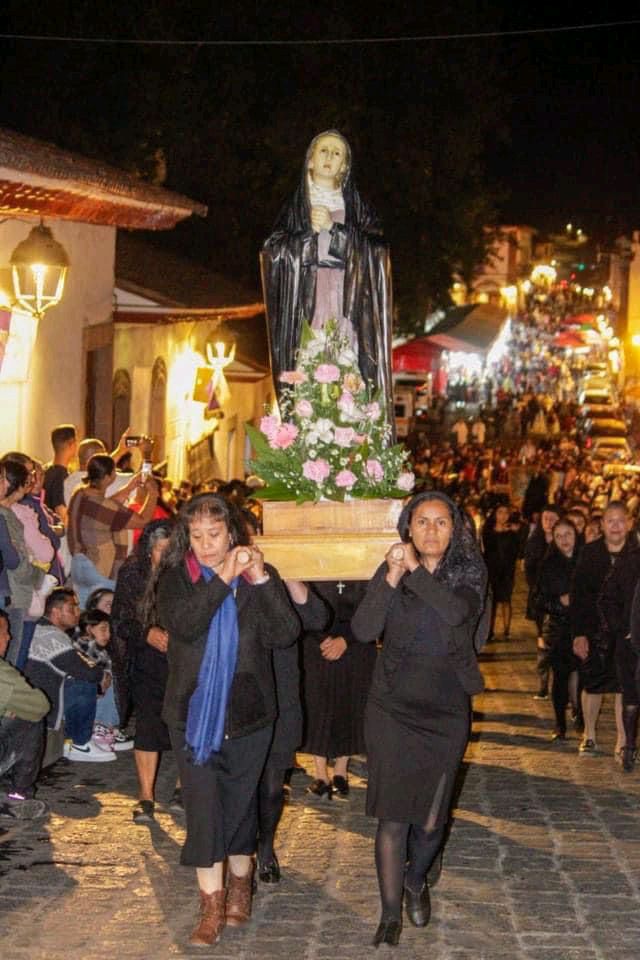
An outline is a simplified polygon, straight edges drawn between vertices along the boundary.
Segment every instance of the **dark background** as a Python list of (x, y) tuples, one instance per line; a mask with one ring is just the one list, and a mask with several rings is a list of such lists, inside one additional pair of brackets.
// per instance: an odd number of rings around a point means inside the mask
[[(629, 5), (555, 4), (552, 12), (526, 3), (477, 2), (407, 13), (388, 3), (261, 3), (161, 2), (96, 3), (85, 0), (26, 4), (7, 0), (2, 32), (112, 39), (241, 40), (230, 46), (167, 46), (2, 40), (2, 125), (115, 164), (208, 204), (209, 218), (192, 220), (155, 239), (258, 289), (257, 252), (283, 202), (298, 180), (307, 143), (320, 130), (337, 126), (353, 145), (355, 179), (363, 196), (378, 209), (393, 247), (395, 288), (400, 324), (409, 330), (433, 304), (444, 302), (454, 268), (468, 278), (486, 250), (485, 224), (525, 223), (545, 231), (561, 230), (569, 220), (604, 244), (640, 224), (637, 104), (640, 84), (639, 25), (508, 37), (504, 32), (630, 19)], [(348, 45), (270, 46), (266, 40), (420, 36), (495, 31), (496, 37)]]

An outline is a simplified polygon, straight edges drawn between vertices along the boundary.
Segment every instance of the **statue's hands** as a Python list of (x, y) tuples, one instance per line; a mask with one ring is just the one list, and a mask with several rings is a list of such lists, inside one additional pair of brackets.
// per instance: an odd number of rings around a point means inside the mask
[(311, 206), (311, 222), (312, 228), (316, 233), (322, 230), (330, 230), (333, 224), (328, 207), (318, 205), (318, 206)]

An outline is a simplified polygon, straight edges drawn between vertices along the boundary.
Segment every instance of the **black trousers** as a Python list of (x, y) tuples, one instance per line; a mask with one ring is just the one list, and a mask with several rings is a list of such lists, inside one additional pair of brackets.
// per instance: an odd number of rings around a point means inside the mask
[(44, 747), (44, 721), (33, 722), (17, 718), (4, 717), (0, 721), (0, 775), (9, 785), (9, 792), (17, 792), (26, 797), (33, 797), (35, 784), (41, 765)]
[(186, 817), (186, 838), (182, 851), (180, 863), (187, 866), (207, 868), (233, 854), (253, 854), (256, 848), (257, 832), (257, 787), (266, 759), (273, 732), (273, 723), (246, 736), (224, 740), (220, 752), (205, 765), (196, 765), (191, 762), (185, 750), (184, 731), (170, 726), (171, 741), (178, 766)]

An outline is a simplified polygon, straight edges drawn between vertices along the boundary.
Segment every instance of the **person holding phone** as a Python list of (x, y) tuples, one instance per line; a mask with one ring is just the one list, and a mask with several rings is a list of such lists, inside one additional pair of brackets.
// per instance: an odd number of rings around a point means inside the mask
[[(158, 500), (158, 486), (149, 480), (143, 482), (139, 476), (132, 478), (128, 486), (114, 496), (108, 496), (107, 491), (115, 479), (116, 471), (114, 459), (105, 454), (96, 454), (87, 463), (86, 483), (74, 491), (69, 505), (68, 518), (68, 544), (72, 556), (71, 577), (82, 607), (91, 591), (99, 587), (107, 587), (114, 590), (117, 574), (127, 555), (129, 530), (142, 529), (152, 517)], [(124, 506), (120, 499), (142, 482), (146, 493), (145, 501), (139, 514)]]

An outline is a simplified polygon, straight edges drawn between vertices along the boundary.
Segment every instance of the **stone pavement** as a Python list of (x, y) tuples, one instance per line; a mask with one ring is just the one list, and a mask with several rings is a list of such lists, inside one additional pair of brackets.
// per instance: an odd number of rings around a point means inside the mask
[[(259, 888), (252, 923), (245, 929), (226, 930), (218, 946), (209, 951), (184, 946), (195, 917), (196, 895), (193, 872), (177, 865), (183, 825), (160, 805), (157, 826), (139, 828), (130, 821), (135, 788), (132, 754), (120, 754), (116, 764), (82, 765), (60, 760), (46, 775), (39, 794), (54, 810), (48, 822), (15, 826), (3, 819), (0, 840), (0, 957), (4, 960), (108, 960), (163, 960), (213, 954), (221, 960), (353, 960), (377, 954), (369, 945), (377, 922), (378, 907), (372, 843), (375, 824), (364, 816), (364, 781), (352, 776), (352, 800), (321, 805), (305, 801), (305, 777), (294, 776), (292, 799), (285, 812), (278, 845), (284, 877), (280, 885)], [(476, 714), (442, 879), (433, 892), (433, 919), (426, 931), (405, 926), (398, 949), (380, 948), (380, 955), (439, 960), (633, 960), (640, 949), (640, 770), (625, 775), (613, 760), (612, 705), (607, 705), (599, 736), (604, 755), (597, 758), (578, 758), (576, 737), (565, 747), (550, 746), (551, 707), (531, 700), (535, 682), (532, 630), (518, 615), (513, 626), (516, 639), (493, 643), (482, 658), (487, 690), (475, 703)], [(170, 797), (175, 771), (170, 757), (160, 773), (159, 800)], [(515, 598), (522, 614), (522, 593)]]

